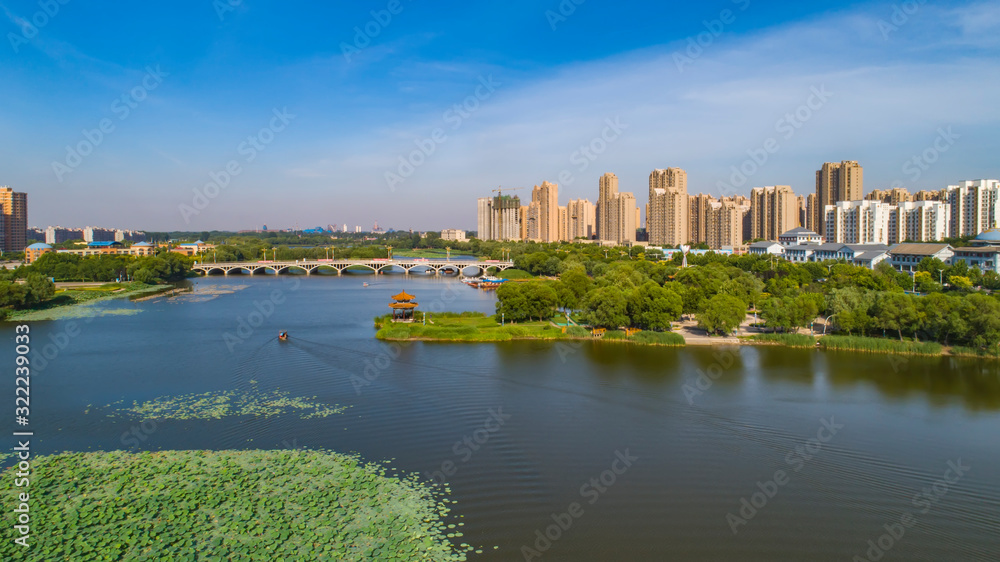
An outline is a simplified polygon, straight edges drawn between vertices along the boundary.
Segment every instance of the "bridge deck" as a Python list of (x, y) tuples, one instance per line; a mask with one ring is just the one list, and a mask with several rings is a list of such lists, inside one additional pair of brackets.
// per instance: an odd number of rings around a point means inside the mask
[(302, 261), (198, 263), (191, 269), (205, 275), (220, 273), (228, 276), (232, 271), (246, 272), (252, 275), (262, 272), (270, 271), (276, 274), (287, 274), (294, 270), (299, 270), (309, 275), (321, 268), (333, 269), (340, 275), (349, 268), (362, 268), (378, 274), (384, 270), (402, 269), (406, 274), (418, 269), (433, 271), (435, 275), (452, 270), (460, 274), (473, 267), (477, 270), (475, 275), (485, 275), (490, 268), (495, 268), (500, 272), (514, 267), (513, 261), (494, 261), (472, 262), (449, 260), (395, 259), (391, 260), (306, 260)]

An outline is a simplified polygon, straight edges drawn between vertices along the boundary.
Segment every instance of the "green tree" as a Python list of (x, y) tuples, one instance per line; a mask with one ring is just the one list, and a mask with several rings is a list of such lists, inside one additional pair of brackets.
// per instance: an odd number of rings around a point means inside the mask
[(613, 287), (603, 287), (591, 291), (586, 298), (585, 305), (588, 322), (595, 327), (613, 329), (629, 324), (628, 305), (626, 298), (620, 289)]
[(836, 325), (849, 334), (857, 332), (863, 333), (871, 327), (872, 319), (869, 312), (874, 303), (874, 298), (871, 292), (855, 287), (848, 287), (831, 291), (826, 300), (827, 313), (836, 316)]
[(654, 282), (649, 281), (633, 293), (630, 303), (631, 324), (646, 330), (662, 332), (671, 330), (671, 323), (679, 319), (683, 311), (683, 302), (681, 297), (674, 291), (664, 288)]
[(957, 289), (961, 291), (971, 291), (973, 287), (973, 283), (971, 279), (967, 276), (953, 275), (948, 278), (950, 284)]
[(560, 305), (568, 309), (579, 309), (584, 299), (593, 286), (593, 282), (582, 267), (577, 267), (565, 271), (560, 277), (560, 281), (557, 287), (557, 291), (559, 294)]
[(51, 280), (38, 273), (29, 273), (25, 280), (26, 293), (23, 305), (30, 306), (40, 303), (52, 298), (55, 293), (55, 285)]
[(746, 316), (747, 304), (732, 296), (719, 294), (713, 297), (707, 301), (704, 309), (698, 316), (699, 326), (711, 334), (716, 333), (727, 334), (732, 332), (742, 323)]
[(912, 296), (900, 293), (881, 293), (876, 300), (874, 309), (875, 319), (878, 326), (886, 330), (896, 331), (901, 342), (903, 339), (903, 330), (911, 331), (919, 326), (920, 315)]

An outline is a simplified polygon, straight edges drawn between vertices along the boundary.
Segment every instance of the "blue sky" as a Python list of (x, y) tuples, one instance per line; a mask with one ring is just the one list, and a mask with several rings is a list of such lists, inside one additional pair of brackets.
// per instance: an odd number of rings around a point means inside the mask
[(511, 1), (496, 5), (408, 0), (316, 3), (214, 0), (137, 4), (56, 0), (50, 17), (37, 2), (0, 0), (3, 39), (0, 48), (0, 183), (29, 193), (30, 225), (100, 225), (157, 230), (309, 227), (331, 223), (418, 229), (475, 228), (475, 200), (498, 186), (528, 188), (545, 180), (559, 183), (561, 204), (572, 198), (596, 199), (598, 176), (611, 171), (645, 204), (649, 171), (674, 165), (688, 170), (691, 193), (746, 194), (754, 186), (788, 184), (802, 195), (813, 191), (815, 170), (825, 161), (858, 160), (865, 168), (865, 190), (901, 185), (914, 189), (938, 189), (961, 180), (999, 177), (1000, 5), (996, 2), (875, 2), (821, 3), (732, 0), (693, 2)]

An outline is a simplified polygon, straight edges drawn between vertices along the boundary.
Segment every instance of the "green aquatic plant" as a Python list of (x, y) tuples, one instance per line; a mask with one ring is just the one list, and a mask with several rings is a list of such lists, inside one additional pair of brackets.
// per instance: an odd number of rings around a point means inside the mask
[(177, 396), (168, 396), (141, 403), (135, 402), (121, 411), (131, 416), (144, 420), (204, 420), (243, 416), (274, 417), (284, 415), (298, 414), (303, 419), (324, 418), (345, 412), (345, 407), (314, 402), (315, 398), (292, 397), (288, 394), (280, 391), (260, 391), (252, 384), (249, 391), (223, 391)]
[[(415, 477), (387, 477), (384, 465), (362, 463), (358, 458), (324, 451), (281, 450), (277, 451), (195, 451), (76, 453), (34, 457), (32, 469), (30, 549), (8, 540), (0, 541), (0, 559), (34, 561), (116, 560), (406, 560), (442, 561), (465, 560), (471, 546), (452, 544), (463, 535), (447, 523), (450, 512), (447, 502)], [(0, 495), (14, 498), (15, 469), (9, 469), (0, 476)], [(4, 527), (12, 531), (17, 514), (7, 509), (1, 517)]]

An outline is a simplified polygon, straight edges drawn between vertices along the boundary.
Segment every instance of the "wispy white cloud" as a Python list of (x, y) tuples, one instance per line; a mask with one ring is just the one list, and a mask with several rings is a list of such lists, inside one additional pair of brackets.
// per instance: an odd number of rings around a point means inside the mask
[[(878, 30), (878, 20), (886, 15), (869, 8), (787, 25), (747, 35), (724, 35), (680, 73), (671, 55), (686, 45), (681, 43), (593, 62), (568, 65), (541, 79), (502, 89), (470, 117), (400, 188), (414, 196), (454, 195), (421, 213), (428, 227), (466, 211), (464, 226), (471, 226), (474, 199), (496, 184), (528, 186), (570, 169), (575, 182), (563, 186), (561, 198), (596, 197), (597, 177), (609, 170), (621, 177), (623, 189), (634, 190), (642, 201), (649, 169), (678, 165), (689, 170), (692, 191), (717, 192), (717, 185), (769, 138), (779, 139), (781, 147), (742, 190), (758, 185), (791, 184), (801, 194), (813, 190), (814, 172), (823, 161), (847, 159), (862, 160), (869, 190), (898, 180), (902, 163), (933, 141), (937, 127), (953, 125), (963, 138), (914, 188), (927, 188), (986, 173), (992, 162), (985, 162), (976, 148), (1000, 121), (995, 95), (1000, 85), (1000, 60), (993, 53), (967, 49), (956, 56), (954, 42), (991, 28), (996, 5), (976, 4), (962, 9), (925, 6), (922, 13), (888, 42)], [(411, 120), (364, 135), (364, 150), (346, 146), (346, 156), (337, 165), (342, 177), (372, 199), (389, 193), (382, 174), (395, 168), (399, 156), (413, 151), (413, 140), (423, 138), (440, 125), (441, 106)], [(570, 159), (574, 153), (600, 135), (606, 118), (620, 117), (629, 128), (584, 170)], [(806, 104), (814, 87), (825, 87), (833, 96), (787, 139), (775, 129), (777, 122)], [(397, 221), (411, 220), (407, 209), (399, 209)]]

